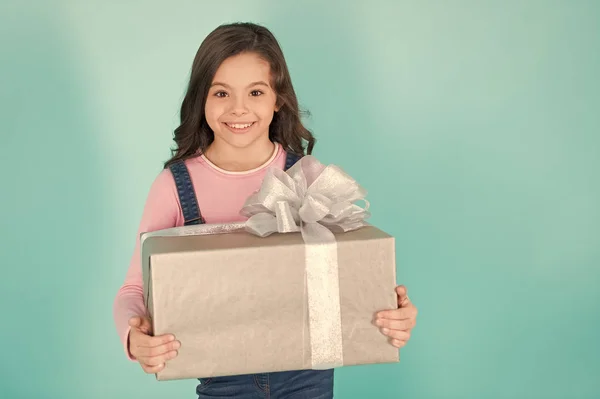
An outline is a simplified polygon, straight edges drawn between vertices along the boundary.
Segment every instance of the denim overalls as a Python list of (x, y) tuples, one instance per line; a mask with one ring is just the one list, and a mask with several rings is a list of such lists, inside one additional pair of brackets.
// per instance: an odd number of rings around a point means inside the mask
[[(266, 373), (225, 377), (199, 378), (201, 384), (197, 386), (196, 391), (199, 399), (216, 397), (223, 398), (256, 399), (328, 399), (333, 398), (333, 386), (334, 370), (306, 370)], [(203, 224), (205, 221), (200, 211), (195, 193), (188, 170), (183, 161), (179, 161), (170, 166), (176, 185), (180, 204), (186, 225)], [(285, 171), (299, 160), (300, 156), (288, 153), (285, 164)]]

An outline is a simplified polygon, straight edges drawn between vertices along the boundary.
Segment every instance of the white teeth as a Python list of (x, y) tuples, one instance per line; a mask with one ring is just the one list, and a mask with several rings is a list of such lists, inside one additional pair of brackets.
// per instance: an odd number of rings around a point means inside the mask
[(228, 124), (228, 126), (238, 129), (244, 129), (249, 127), (254, 123), (250, 123), (248, 124)]

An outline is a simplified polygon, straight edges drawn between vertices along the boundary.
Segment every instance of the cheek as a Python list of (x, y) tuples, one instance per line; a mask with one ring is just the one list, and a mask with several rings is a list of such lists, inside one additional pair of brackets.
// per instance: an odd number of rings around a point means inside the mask
[(257, 112), (260, 116), (263, 121), (267, 121), (268, 122), (272, 120), (274, 112), (275, 112), (275, 101), (264, 101), (266, 102), (259, 104), (261, 105), (257, 108)]
[(213, 102), (207, 101), (205, 108), (205, 117), (208, 123), (211, 127), (211, 128), (218, 123), (218, 119), (219, 117), (222, 113), (219, 108), (220, 108), (218, 104), (216, 104)]

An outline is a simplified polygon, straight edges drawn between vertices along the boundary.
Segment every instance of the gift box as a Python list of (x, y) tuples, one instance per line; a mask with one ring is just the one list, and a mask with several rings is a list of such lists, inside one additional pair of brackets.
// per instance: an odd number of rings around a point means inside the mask
[(258, 192), (248, 199), (242, 211), (248, 218), (246, 222), (217, 225), (186, 226), (142, 234), (142, 263), (145, 301), (156, 335), (171, 333), (181, 342), (178, 357), (167, 362), (166, 367), (156, 375), (158, 380), (184, 379), (308, 369), (325, 369), (351, 365), (399, 362), (399, 353), (372, 322), (377, 311), (397, 308), (394, 237), (365, 222), (368, 206), (360, 207), (355, 203), (364, 198), (365, 191), (340, 169), (332, 165), (325, 167), (312, 157), (305, 157), (286, 173), (279, 170), (270, 171)]

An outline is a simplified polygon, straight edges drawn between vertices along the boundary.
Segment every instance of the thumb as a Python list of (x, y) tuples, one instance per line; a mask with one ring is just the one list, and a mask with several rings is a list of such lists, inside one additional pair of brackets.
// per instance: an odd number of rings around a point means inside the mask
[(150, 321), (147, 317), (141, 316), (136, 316), (129, 319), (129, 326), (133, 328), (135, 328), (141, 331), (146, 334), (149, 334), (151, 330), (151, 325)]
[(137, 316), (133, 317), (131, 317), (128, 322), (129, 326), (132, 327), (138, 327), (140, 326), (142, 322), (141, 317)]
[(398, 285), (400, 286), (396, 287), (396, 291), (398, 298), (398, 304), (400, 307), (404, 307), (408, 305), (410, 302), (410, 300), (408, 296), (406, 287), (402, 285)]
[(152, 326), (149, 318), (147, 317), (140, 317), (140, 324), (138, 328), (143, 332), (146, 334), (150, 334), (152, 330)]

